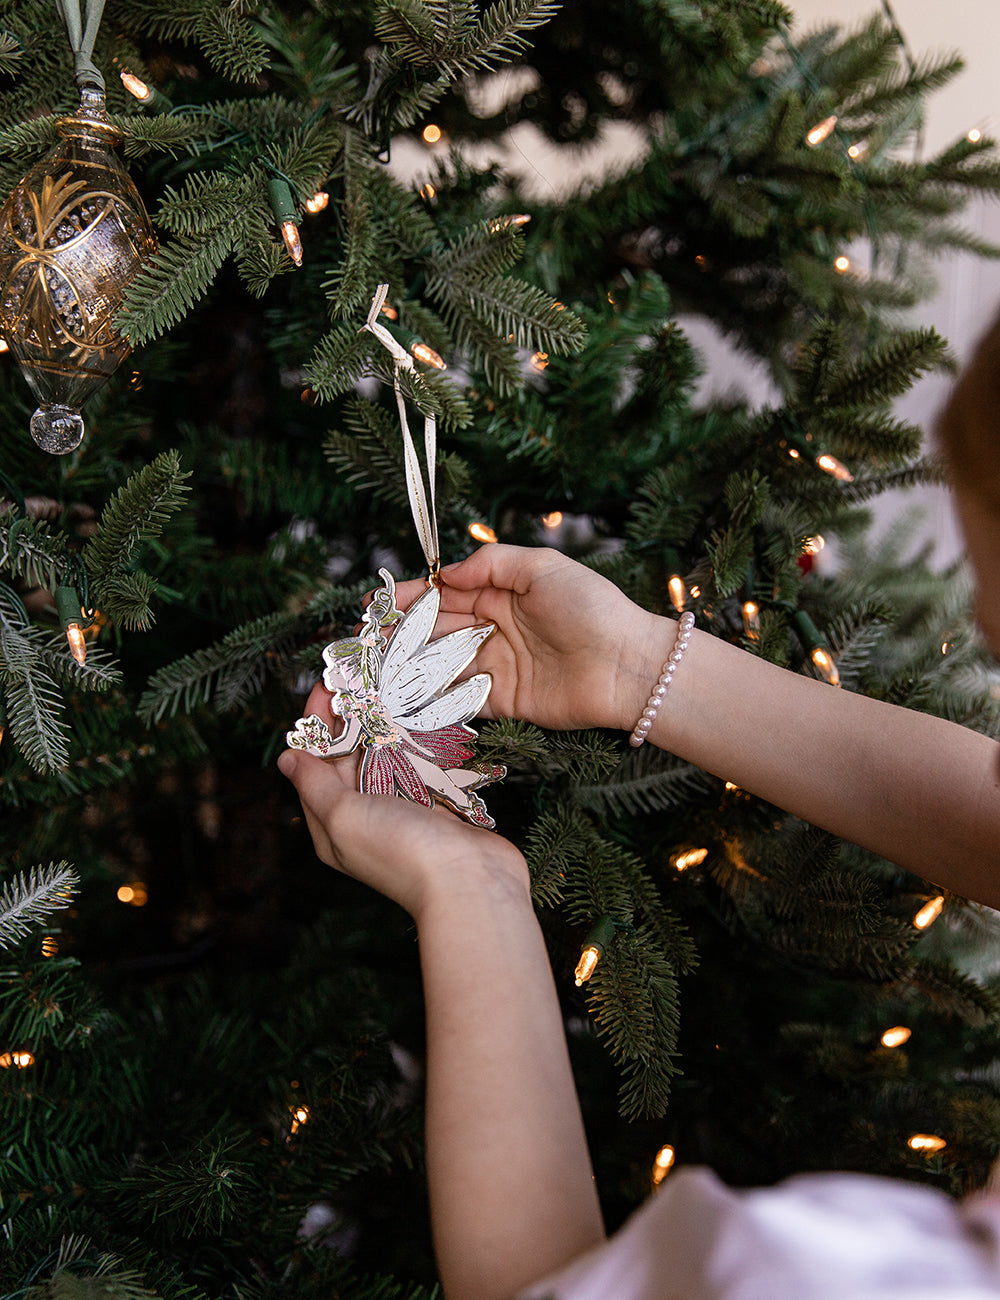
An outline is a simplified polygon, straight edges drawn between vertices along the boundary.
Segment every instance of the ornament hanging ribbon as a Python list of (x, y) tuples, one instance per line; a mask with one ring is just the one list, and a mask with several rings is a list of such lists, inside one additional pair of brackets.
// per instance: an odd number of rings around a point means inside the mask
[(472, 763), (475, 732), (466, 722), (481, 713), (493, 681), (487, 672), (458, 680), (495, 628), (493, 623), (475, 625), (432, 639), (440, 603), (440, 567), (435, 498), (436, 419), (424, 410), (424, 441), (427, 466), (427, 487), (408, 422), (400, 372), (414, 372), (413, 358), (378, 320), (389, 288), (383, 283), (375, 295), (365, 326), (393, 356), (395, 393), (402, 434), (407, 487), (411, 511), (429, 571), (429, 587), (403, 612), (396, 606), (394, 578), (386, 569), (379, 570), (382, 582), (363, 615), (360, 634), (325, 646), (323, 684), (330, 693), (329, 711), (343, 723), (336, 737), (317, 713), (299, 719), (286, 736), (287, 745), (322, 758), (337, 758), (361, 749), (357, 786), (364, 793), (397, 795), (427, 806), (441, 803), (473, 824), (492, 830), (494, 823), (476, 790), (506, 775), (504, 766)]
[(75, 76), (78, 87), (94, 86), (103, 92), (105, 85), (104, 77), (93, 62), (92, 56), (106, 0), (84, 0), (84, 9), (82, 14), (80, 0), (55, 0), (57, 9), (64, 22), (75, 62)]
[(400, 382), (400, 371), (415, 373), (414, 359), (378, 319), (386, 300), (389, 284), (381, 284), (374, 296), (364, 329), (372, 333), (391, 355), (394, 367), (393, 382), (403, 441), (405, 475), (410, 506), (416, 529), (428, 567), (430, 580), (437, 585), (440, 563), (435, 496), (436, 448), (436, 418), (432, 412), (424, 411), (424, 442), (428, 481), (425, 487), (417, 451), (408, 424), (405, 399)]

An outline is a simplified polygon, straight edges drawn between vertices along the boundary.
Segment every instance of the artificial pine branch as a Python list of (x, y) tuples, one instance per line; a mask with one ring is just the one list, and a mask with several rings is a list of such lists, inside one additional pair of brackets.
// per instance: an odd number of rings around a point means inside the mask
[(160, 454), (148, 465), (131, 476), (105, 507), (95, 532), (84, 548), (81, 559), (97, 587), (106, 577), (128, 565), (138, 542), (158, 536), (171, 515), (182, 506), (189, 489), (185, 484), (191, 473), (181, 469), (179, 452), (168, 451)]
[(116, 325), (134, 347), (149, 342), (183, 319), (196, 301), (203, 297), (234, 243), (236, 231), (230, 227), (221, 227), (200, 238), (190, 237), (173, 241), (169, 246), (161, 246), (154, 260), (137, 275), (126, 290), (125, 302)]
[(258, 78), (266, 65), (268, 48), (256, 26), (241, 13), (227, 6), (213, 10), (203, 8), (193, 32), (208, 60), (231, 80), (253, 82)]
[(715, 780), (699, 769), (651, 746), (643, 746), (625, 755), (615, 770), (596, 785), (576, 785), (573, 791), (574, 800), (597, 814), (607, 816), (632, 816), (659, 812), (682, 805), (691, 798), (707, 792)]
[(217, 703), (221, 694), (229, 710), (259, 690), (271, 660), (289, 654), (303, 629), (300, 615), (277, 613), (258, 618), (236, 629), (214, 645), (181, 658), (161, 669), (152, 676), (139, 702), (137, 714), (148, 725), (152, 725), (168, 714), (172, 716), (181, 708), (188, 713), (215, 695)]
[(78, 876), (68, 862), (63, 861), (43, 867), (36, 866), (6, 882), (0, 891), (0, 946), (12, 947), (37, 927), (45, 924), (52, 913), (67, 907), (78, 882)]

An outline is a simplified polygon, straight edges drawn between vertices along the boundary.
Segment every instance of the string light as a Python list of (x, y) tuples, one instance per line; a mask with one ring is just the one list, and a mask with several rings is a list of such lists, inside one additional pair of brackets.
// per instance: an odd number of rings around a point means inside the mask
[(890, 1048), (895, 1048), (905, 1043), (910, 1039), (912, 1032), (908, 1027), (900, 1026), (895, 1026), (884, 1031), (880, 1040), (883, 1046)]
[(290, 1128), (290, 1133), (295, 1134), (299, 1129), (303, 1125), (308, 1121), (310, 1112), (308, 1107), (304, 1105), (299, 1105), (292, 1108), (292, 1118)]
[(540, 372), (547, 368), (549, 362), (548, 353), (541, 351), (536, 351), (530, 359), (530, 364), (536, 371)]
[(608, 944), (614, 936), (615, 926), (614, 920), (609, 916), (602, 916), (594, 925), (586, 937), (574, 974), (576, 987), (580, 987), (591, 977)]
[(816, 464), (827, 473), (839, 481), (848, 482), (853, 482), (853, 475), (847, 467), (836, 457), (828, 453), (823, 453), (816, 458)]
[(42, 940), (41, 947), (41, 952), (42, 956), (48, 958), (57, 954), (59, 950), (59, 944), (57, 939), (53, 936), (47, 936)]
[(830, 684), (836, 686), (840, 685), (839, 672), (835, 662), (826, 649), (821, 646), (816, 646), (811, 651), (810, 658), (822, 678)]
[(806, 136), (807, 144), (811, 147), (817, 146), (830, 136), (837, 124), (839, 118), (835, 115), (830, 115), (811, 129)]
[(816, 627), (809, 615), (804, 610), (796, 610), (794, 614), (794, 622), (804, 648), (817, 672), (828, 683), (835, 686), (840, 686), (839, 672), (832, 656), (826, 648)]
[(511, 214), (496, 218), (490, 224), (491, 233), (498, 233), (503, 230), (513, 227), (522, 227), (530, 222), (532, 218), (529, 214)]
[(826, 545), (825, 538), (821, 535), (816, 535), (807, 539), (803, 545), (803, 554), (810, 555), (816, 555), (824, 549)]
[(946, 1140), (936, 1135), (917, 1133), (909, 1138), (907, 1144), (912, 1150), (928, 1155), (937, 1153), (947, 1145)]
[(328, 206), (330, 197), (328, 192), (324, 191), (317, 191), (304, 205), (307, 212), (311, 214), (316, 214), (322, 211)]
[(487, 525), (481, 522), (475, 522), (468, 525), (468, 531), (470, 535), (474, 540), (485, 543), (494, 543), (498, 540), (495, 531)]
[(435, 124), (429, 124), (422, 130), (422, 138), (426, 144), (431, 145), (439, 142), (442, 137), (442, 132), (440, 127)]
[(556, 510), (542, 516), (542, 522), (545, 528), (550, 529), (556, 529), (563, 523), (563, 512)]
[(684, 612), (687, 595), (685, 585), (682, 578), (678, 575), (674, 574), (669, 578), (667, 586), (671, 603), (678, 613)]
[(443, 370), (447, 368), (446, 363), (437, 352), (424, 342), (418, 341), (412, 345), (410, 350), (417, 360), (436, 369)]
[(851, 269), (852, 263), (848, 257), (841, 255), (836, 258), (834, 262), (834, 268), (838, 273), (843, 274), (847, 272)]
[(298, 216), (291, 187), (287, 180), (279, 176), (271, 176), (268, 185), (269, 201), (276, 223), (279, 227), (286, 250), (296, 267), (301, 266), (303, 258), (303, 251), (298, 229)]
[(21, 1069), (28, 1068), (35, 1064), (35, 1057), (30, 1051), (24, 1050), (6, 1052), (0, 1055), (0, 1068), (8, 1069), (12, 1067)]
[(148, 104), (154, 99), (154, 90), (140, 78), (128, 70), (122, 69), (120, 73), (120, 78), (125, 89), (140, 103)]
[(748, 600), (743, 603), (742, 611), (744, 631), (749, 639), (754, 640), (758, 638), (760, 630), (760, 617), (759, 606), (753, 600)]
[(79, 596), (72, 586), (60, 586), (55, 593), (55, 598), (57, 613), (66, 636), (69, 648), (76, 662), (82, 666), (86, 663), (86, 640), (84, 634), (84, 628), (89, 621), (83, 613)]
[(671, 863), (678, 872), (683, 872), (704, 862), (709, 852), (708, 848), (700, 847), (682, 851), (672, 857)]
[(380, 314), (385, 315), (390, 321), (398, 321), (398, 311), (393, 306), (387, 302), (385, 302), (380, 310)]
[(977, 143), (981, 141), (982, 137), (982, 133), (979, 129), (974, 127), (967, 132), (967, 140), (972, 143)]
[(794, 460), (800, 459), (800, 452), (796, 448), (792, 447), (788, 449), (788, 456)]
[(852, 143), (848, 148), (847, 152), (850, 158), (856, 160), (861, 157), (867, 152), (868, 148), (867, 142)]
[(652, 1171), (652, 1182), (654, 1186), (658, 1186), (669, 1172), (675, 1163), (676, 1153), (672, 1145), (666, 1143), (657, 1153), (654, 1159)]
[(148, 900), (148, 896), (145, 886), (139, 882), (120, 886), (116, 892), (118, 900), (126, 904), (136, 907), (145, 906)]
[(940, 895), (924, 904), (913, 918), (913, 925), (918, 929), (922, 930), (926, 929), (941, 915), (944, 905), (944, 897)]
[(427, 202), (434, 200), (436, 196), (436, 189), (430, 182), (426, 182), (421, 187), (419, 191), (420, 196)]
[(0, 353), (5, 353), (9, 351), (9, 346), (6, 340), (0, 337)]

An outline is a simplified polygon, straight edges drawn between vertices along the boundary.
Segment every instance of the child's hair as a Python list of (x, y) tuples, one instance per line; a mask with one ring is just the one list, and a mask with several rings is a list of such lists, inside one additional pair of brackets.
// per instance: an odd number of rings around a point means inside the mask
[(958, 490), (976, 495), (993, 510), (1000, 510), (1000, 317), (998, 317), (980, 341), (973, 357), (956, 384), (937, 424), (937, 433), (948, 461), (951, 480)]

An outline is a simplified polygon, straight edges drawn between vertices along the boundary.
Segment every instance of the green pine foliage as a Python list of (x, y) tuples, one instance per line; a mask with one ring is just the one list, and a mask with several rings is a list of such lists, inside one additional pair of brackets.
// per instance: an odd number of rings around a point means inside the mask
[[(28, 439), (29, 393), (8, 356), (0, 373), (6, 433), (0, 452), (0, 860), (0, 1113), (9, 1139), (0, 1201), (0, 1293), (29, 1300), (103, 1293), (118, 1300), (313, 1297), (429, 1300), (436, 1292), (422, 1198), (419, 988), (412, 930), (397, 910), (318, 867), (296, 801), (271, 766), (333, 639), (349, 635), (379, 566), (405, 577), (423, 570), (407, 503), (392, 367), (364, 324), (376, 286), (387, 282), (395, 337), (435, 348), (447, 369), (418, 364), (399, 381), (415, 431), (423, 409), (439, 418), (438, 499), (443, 555), (461, 557), (478, 522), (512, 543), (560, 545), (657, 613), (675, 612), (668, 581), (679, 577), (701, 627), (793, 672), (809, 673), (818, 636), (848, 688), (1000, 735), (995, 676), (970, 628), (965, 578), (937, 571), (904, 523), (875, 545), (863, 506), (887, 488), (940, 480), (942, 470), (892, 405), (922, 374), (954, 366), (946, 343), (913, 312), (943, 251), (998, 252), (961, 226), (968, 200), (1000, 190), (1000, 164), (991, 141), (960, 141), (926, 160), (913, 147), (927, 96), (958, 71), (954, 57), (913, 59), (883, 13), (851, 31), (798, 32), (773, 0), (555, 5), (539, 0), (272, 5), (109, 0), (96, 49), (124, 156), (154, 219), (160, 252), (130, 286), (119, 322), (136, 351), (86, 408), (88, 435), (79, 453), (46, 457)], [(997, 982), (981, 958), (993, 936), (981, 913), (952, 897), (926, 937), (911, 920), (936, 889), (665, 753), (599, 730), (558, 734), (502, 718), (481, 726), (476, 759), (510, 769), (486, 797), (499, 825), (525, 852), (567, 1019), (609, 1220), (618, 1221), (647, 1189), (649, 1161), (664, 1141), (737, 1183), (766, 1182), (801, 1169), (847, 1167), (957, 1187), (980, 1182), (997, 1149)], [(75, 97), (68, 48), (46, 0), (0, 4), (0, 178), (10, 187), (49, 146)], [(465, 149), (525, 121), (569, 149), (596, 139), (609, 121), (632, 126), (636, 151), (595, 182), (543, 196)], [(769, 367), (775, 394), (764, 407), (701, 396), (702, 363), (676, 318), (682, 311), (703, 316)], [(68, 585), (95, 623), (84, 666), (70, 657), (53, 593)], [(433, 120), (448, 140), (414, 183), (401, 180), (392, 153)], [(289, 185), (304, 252), (300, 269), (285, 250), (269, 197), (273, 179)], [(590, 982), (576, 990), (571, 975), (588, 932), (607, 916), (615, 931)], [(166, 97), (142, 108), (113, 74), (127, 66)], [(836, 537), (842, 560), (835, 573), (810, 567), (815, 537)], [(949, 1145), (930, 1161), (905, 1146), (914, 1130), (944, 1134)], [(511, 66), (499, 108), (486, 92), (489, 69)], [(905, 1049), (880, 1044), (892, 1023), (913, 1029)]]

